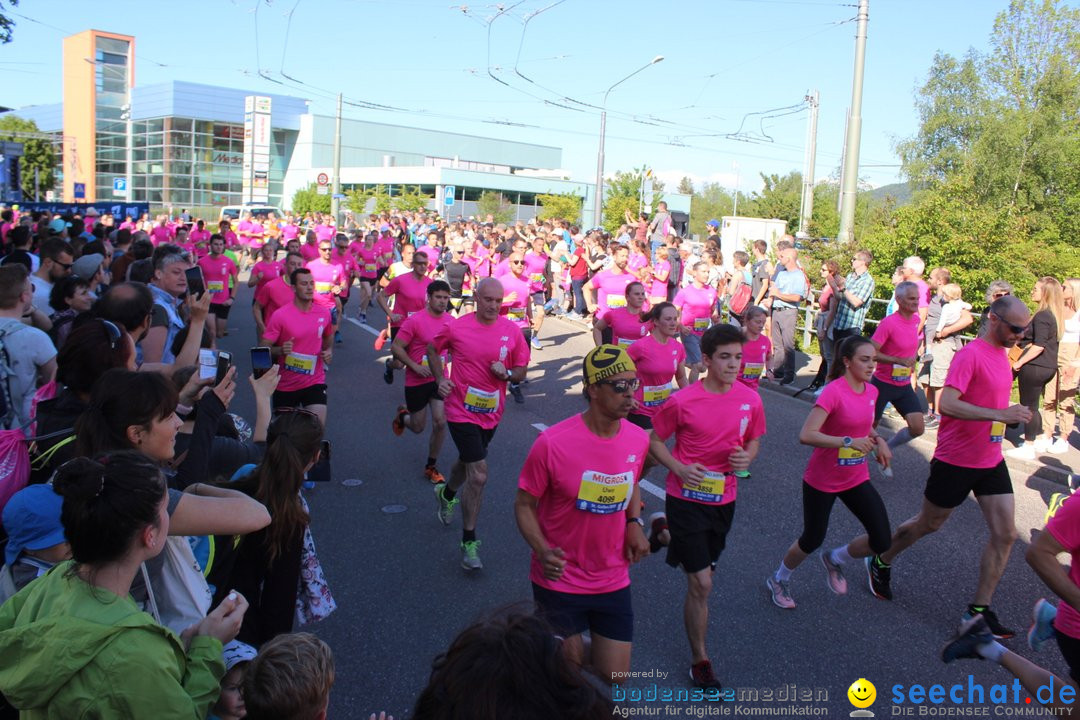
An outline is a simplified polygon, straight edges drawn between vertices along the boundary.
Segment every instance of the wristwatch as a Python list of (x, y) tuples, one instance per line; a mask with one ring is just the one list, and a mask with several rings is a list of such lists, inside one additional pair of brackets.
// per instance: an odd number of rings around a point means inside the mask
[(639, 516), (640, 517), (628, 517), (626, 524), (628, 525), (631, 523), (637, 523), (640, 527), (644, 529), (645, 523), (643, 519)]
[(844, 436), (842, 439), (842, 444), (844, 448), (848, 448), (852, 446), (853, 442), (852, 437), (848, 436)]

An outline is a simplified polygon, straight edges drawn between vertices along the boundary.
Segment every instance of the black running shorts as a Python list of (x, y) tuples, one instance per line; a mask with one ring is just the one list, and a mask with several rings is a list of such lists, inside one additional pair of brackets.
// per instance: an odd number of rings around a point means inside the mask
[(471, 463), (485, 460), (487, 453), (487, 448), (491, 441), (497, 428), (485, 429), (472, 423), (448, 422), (447, 425), (452, 439), (459, 452), (459, 460), (463, 463)]
[(444, 400), (438, 395), (438, 384), (433, 381), (421, 385), (411, 386), (405, 386), (405, 406), (409, 413), (414, 413), (426, 408), (431, 401), (440, 401)]
[(666, 562), (673, 567), (681, 566), (688, 574), (714, 567), (726, 544), (726, 536), (731, 527), (735, 506), (734, 502), (718, 505), (711, 505), (666, 495), (666, 512), (671, 539), (666, 556)]
[(562, 637), (570, 637), (588, 630), (594, 635), (622, 642), (633, 642), (633, 615), (630, 586), (611, 592), (595, 594), (574, 594), (547, 589), (533, 583), (533, 594), (539, 609), (539, 614), (547, 620)]
[(968, 468), (946, 463), (935, 458), (931, 460), (929, 476), (924, 493), (926, 500), (939, 507), (949, 509), (959, 507), (971, 492), (976, 496), (1013, 494), (1013, 490), (1007, 465), (1004, 460), (994, 467), (988, 468)]

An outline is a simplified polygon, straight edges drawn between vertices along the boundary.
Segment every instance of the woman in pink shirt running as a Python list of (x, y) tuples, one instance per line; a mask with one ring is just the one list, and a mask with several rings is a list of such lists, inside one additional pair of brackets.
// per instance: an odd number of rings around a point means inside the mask
[[(592, 334), (596, 346), (603, 345), (605, 333), (609, 336), (607, 343), (627, 347), (645, 336), (652, 327), (647, 317), (646, 294), (643, 284), (635, 281), (625, 287), (625, 306), (597, 312), (599, 316), (594, 324)], [(610, 333), (604, 332), (610, 329)]]
[(830, 589), (839, 596), (848, 592), (842, 566), (845, 562), (885, 552), (891, 546), (891, 530), (885, 505), (869, 479), (868, 458), (872, 453), (883, 467), (888, 467), (892, 453), (883, 438), (877, 436), (873, 428), (877, 389), (871, 382), (877, 364), (875, 346), (864, 336), (850, 336), (839, 344), (834, 362), (830, 363), (828, 382), (806, 420), (799, 436), (800, 443), (815, 447), (804, 474), (802, 487), (804, 527), (802, 534), (788, 549), (775, 573), (767, 577), (766, 584), (774, 604), (785, 609), (794, 609), (796, 605), (790, 594), (789, 583), (792, 572), (824, 542), (833, 505), (838, 497), (865, 527), (868, 534), (820, 555)]

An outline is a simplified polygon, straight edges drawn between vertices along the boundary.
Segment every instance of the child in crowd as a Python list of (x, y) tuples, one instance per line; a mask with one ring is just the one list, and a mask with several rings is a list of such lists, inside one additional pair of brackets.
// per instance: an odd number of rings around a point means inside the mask
[(944, 300), (937, 328), (945, 328), (959, 320), (965, 310), (970, 311), (972, 307), (969, 303), (965, 302), (961, 299), (962, 295), (962, 290), (961, 286), (955, 283), (948, 283), (942, 287), (941, 292)]
[(240, 720), (247, 717), (242, 689), (245, 671), (249, 664), (256, 656), (256, 650), (248, 644), (234, 640), (224, 646), (223, 655), (226, 671), (221, 682), (221, 694), (210, 715), (208, 720)]
[(758, 306), (751, 306), (746, 309), (744, 333), (746, 337), (738, 379), (742, 383), (757, 391), (761, 378), (766, 377), (771, 377), (771, 372), (767, 369), (771, 366), (772, 346), (770, 339), (763, 334), (766, 316), (766, 311)]
[(326, 717), (330, 691), (334, 681), (334, 663), (331, 650), (323, 641), (309, 633), (281, 634), (263, 645), (259, 653), (248, 665), (243, 678), (243, 694), (247, 720), (321, 720)]

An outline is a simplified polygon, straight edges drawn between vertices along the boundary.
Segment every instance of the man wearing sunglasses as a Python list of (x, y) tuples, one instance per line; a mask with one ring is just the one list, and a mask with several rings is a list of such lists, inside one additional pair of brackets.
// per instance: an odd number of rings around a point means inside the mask
[[(577, 665), (591, 664), (607, 682), (615, 682), (630, 670), (633, 617), (630, 593), (629, 565), (644, 558), (649, 551), (642, 524), (639, 483), (650, 445), (647, 432), (626, 421), (638, 383), (635, 365), (623, 347), (602, 344), (585, 355), (582, 378), (588, 409), (542, 432), (531, 448), (520, 474), (515, 510), (519, 531), (533, 550), (530, 571), (534, 597), (541, 611), (564, 639), (561, 651)], [(587, 629), (591, 636), (591, 659), (586, 657), (582, 635)]]
[[(393, 277), (384, 288), (380, 288), (376, 294), (376, 301), (383, 310), (389, 321), (389, 339), (394, 340), (402, 324), (408, 317), (424, 309), (427, 302), (427, 289), (432, 280), (427, 274), (429, 260), (425, 254), (412, 252), (410, 258), (412, 271)], [(384, 380), (388, 384), (393, 384), (393, 371), (405, 366), (398, 360), (389, 358), (385, 361)], [(402, 256), (406, 257), (405, 248), (413, 248), (407, 244), (403, 249)], [(393, 308), (390, 307), (389, 297), (394, 297)]]
[[(530, 319), (532, 315), (533, 299), (529, 277), (525, 274), (526, 262), (523, 253), (515, 251), (508, 258), (509, 272), (500, 279), (504, 292), (503, 302), (500, 312), (519, 328), (526, 342), (530, 343), (533, 337), (533, 331)], [(525, 399), (519, 383), (511, 382), (508, 387), (516, 403), (523, 404)]]
[(53, 285), (62, 278), (71, 274), (74, 261), (74, 252), (70, 243), (60, 238), (49, 238), (42, 243), (39, 250), (40, 265), (31, 278), (33, 289), (33, 306), (51, 315), (49, 298)]
[[(483, 568), (478, 553), (479, 542), (476, 536), (477, 519), (488, 474), (486, 462), (487, 449), (503, 415), (507, 383), (524, 381), (530, 354), (529, 346), (518, 326), (500, 315), (504, 294), (502, 284), (494, 278), (486, 278), (478, 284), (476, 292), (477, 311), (456, 319), (442, 329), (428, 346), (428, 361), (433, 376), (439, 378), (439, 393), (445, 400), (448, 430), (460, 454), (447, 482), (435, 486), (440, 521), (447, 525), (451, 522), (454, 507), (461, 501), (463, 506), (462, 565), (467, 571)], [(442, 357), (448, 353), (452, 360), (450, 378), (444, 378)]]
[[(1016, 537), (1014, 496), (1007, 465), (1003, 459), (1001, 445), (1006, 425), (1030, 420), (1032, 411), (1020, 404), (1010, 405), (1012, 370), (1006, 351), (1021, 338), (1032, 317), (1026, 305), (1013, 296), (1004, 296), (990, 306), (990, 328), (986, 336), (970, 342), (954, 356), (938, 400), (941, 414), (940, 429), (920, 512), (895, 529), (889, 551), (866, 559), (871, 589), (879, 599), (892, 600), (890, 563), (902, 552), (924, 536), (938, 530), (958, 506), (973, 492), (990, 530), (990, 538), (982, 556), (974, 599), (964, 614), (965, 622), (981, 614), (996, 638), (1011, 638), (1015, 632), (1002, 625), (989, 606), (994, 592), (1003, 573)], [(869, 541), (863, 535), (855, 543)]]

